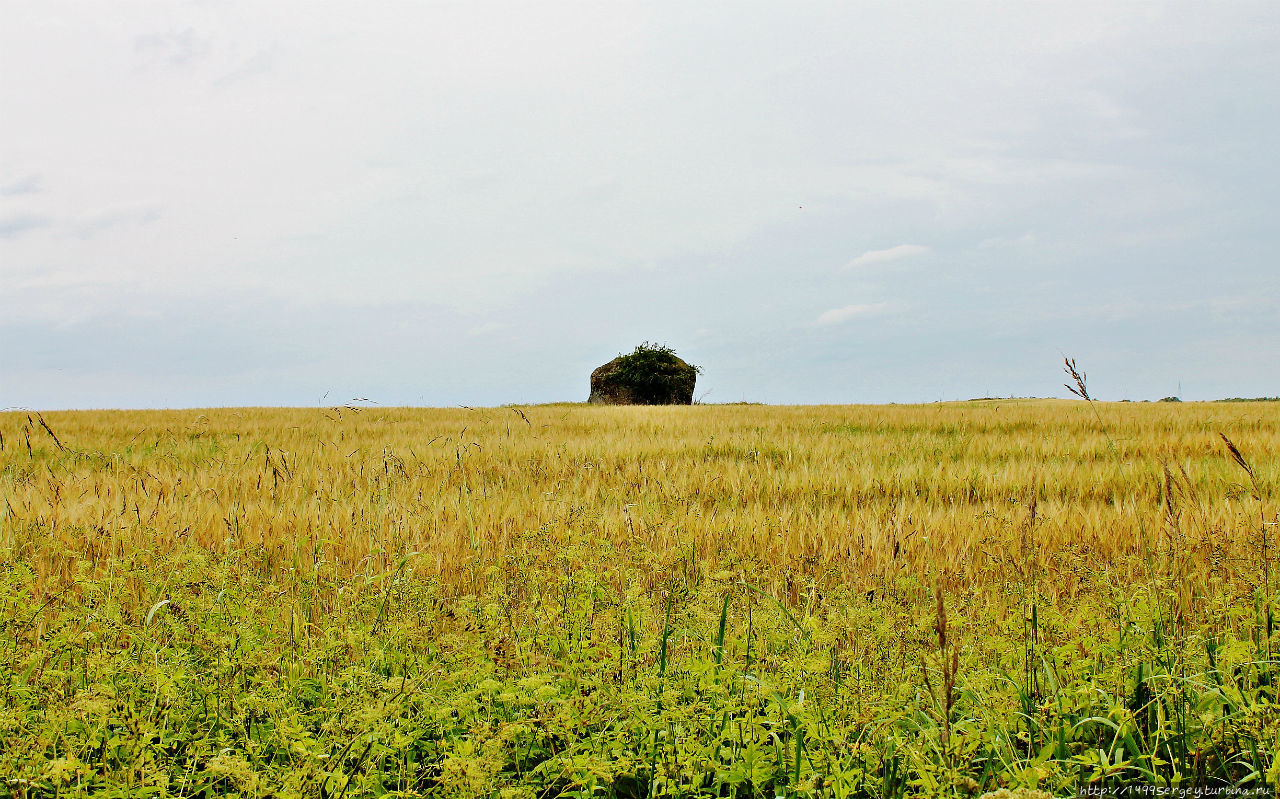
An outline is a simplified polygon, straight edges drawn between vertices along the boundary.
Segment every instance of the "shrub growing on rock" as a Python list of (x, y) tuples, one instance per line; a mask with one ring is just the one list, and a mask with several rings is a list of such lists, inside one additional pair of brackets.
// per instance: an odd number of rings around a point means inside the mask
[(676, 356), (672, 349), (663, 345), (644, 342), (628, 355), (620, 355), (591, 373), (589, 402), (604, 404), (641, 404), (652, 405), (675, 404), (692, 404), (696, 376), (701, 370)]

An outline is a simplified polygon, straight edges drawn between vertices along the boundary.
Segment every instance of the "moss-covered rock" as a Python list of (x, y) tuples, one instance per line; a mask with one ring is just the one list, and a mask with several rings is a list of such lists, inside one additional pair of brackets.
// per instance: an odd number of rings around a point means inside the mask
[(636, 404), (655, 405), (692, 404), (695, 384), (699, 368), (680, 359), (670, 348), (646, 342), (627, 355), (620, 355), (591, 372), (589, 402), (601, 404)]

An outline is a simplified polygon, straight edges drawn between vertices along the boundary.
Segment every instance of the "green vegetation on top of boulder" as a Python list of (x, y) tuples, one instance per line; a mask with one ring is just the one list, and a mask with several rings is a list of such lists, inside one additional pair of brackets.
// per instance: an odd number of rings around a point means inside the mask
[(669, 346), (645, 342), (629, 354), (622, 354), (591, 372), (589, 402), (601, 404), (639, 404), (652, 405), (675, 404), (692, 404), (696, 378), (701, 369), (680, 359)]

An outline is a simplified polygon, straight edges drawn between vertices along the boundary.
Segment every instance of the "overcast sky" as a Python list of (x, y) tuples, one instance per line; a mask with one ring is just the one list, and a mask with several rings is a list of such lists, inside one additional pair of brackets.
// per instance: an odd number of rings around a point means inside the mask
[(0, 2), (0, 408), (310, 405), (366, 397), (384, 404), (477, 405), (586, 399), (590, 369), (646, 340), (664, 343), (704, 369), (696, 393), (709, 402), (827, 403), (927, 401), (985, 396), (1063, 396), (1062, 355), (1075, 357), (1102, 399), (1280, 395), (1280, 2), (1225, 3), (587, 2), (88, 2)]

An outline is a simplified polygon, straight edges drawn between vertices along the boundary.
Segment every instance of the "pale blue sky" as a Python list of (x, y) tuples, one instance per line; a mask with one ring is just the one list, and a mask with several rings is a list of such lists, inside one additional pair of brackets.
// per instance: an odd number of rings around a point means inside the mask
[(1061, 356), (1075, 356), (1103, 399), (1280, 395), (1280, 88), (1280, 3), (751, 3), (115, 2), (0, 2), (0, 407), (309, 405), (366, 396), (384, 404), (472, 405), (585, 399), (590, 369), (645, 340), (664, 342), (704, 369), (696, 393), (709, 401), (906, 402), (994, 395), (1064, 396)]

